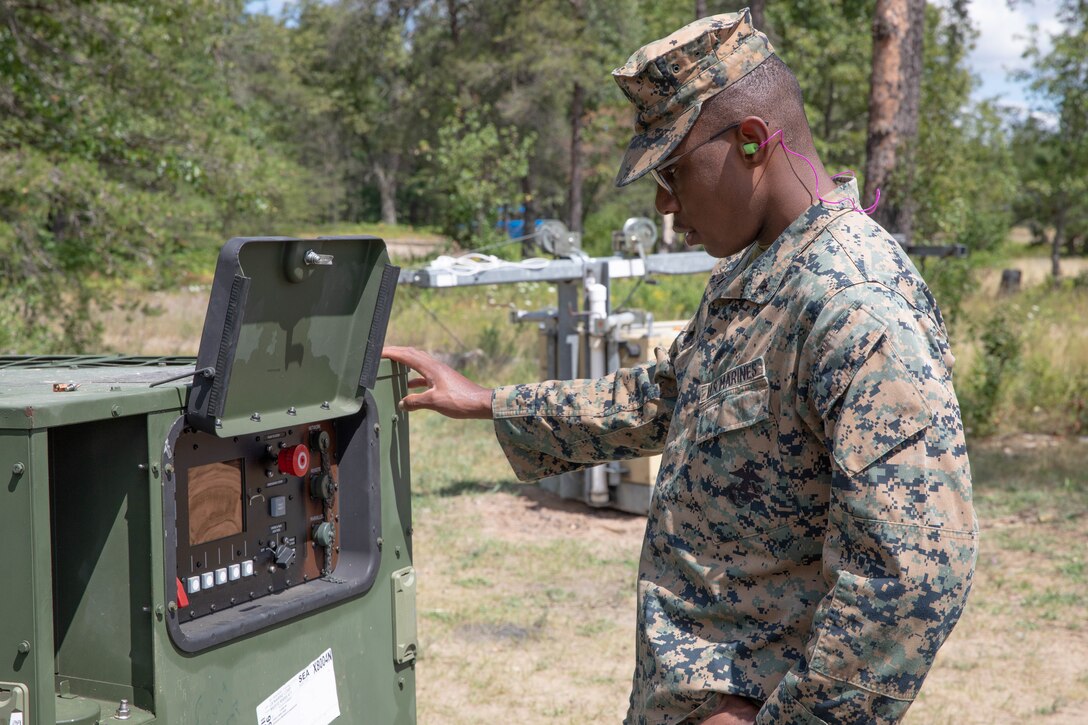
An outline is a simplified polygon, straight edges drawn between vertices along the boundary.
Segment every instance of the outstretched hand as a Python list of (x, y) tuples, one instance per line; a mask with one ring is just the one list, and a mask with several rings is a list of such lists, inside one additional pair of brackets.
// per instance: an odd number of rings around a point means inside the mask
[(423, 409), (436, 411), (450, 418), (465, 419), (492, 419), (492, 391), (473, 382), (427, 353), (411, 347), (388, 346), (383, 349), (382, 357), (404, 364), (422, 376), (409, 381), (408, 386), (413, 389), (426, 388), (423, 392), (406, 395), (400, 402), (401, 409), (411, 411)]

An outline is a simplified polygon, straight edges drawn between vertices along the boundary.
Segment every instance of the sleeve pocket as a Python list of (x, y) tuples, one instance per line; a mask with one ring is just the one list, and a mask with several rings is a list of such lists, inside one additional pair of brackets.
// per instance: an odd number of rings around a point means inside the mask
[(833, 443), (833, 456), (841, 468), (851, 474), (858, 474), (930, 424), (932, 414), (914, 379), (895, 353), (889, 341), (885, 338), (871, 353), (854, 375), (842, 397), (841, 406), (834, 418)]

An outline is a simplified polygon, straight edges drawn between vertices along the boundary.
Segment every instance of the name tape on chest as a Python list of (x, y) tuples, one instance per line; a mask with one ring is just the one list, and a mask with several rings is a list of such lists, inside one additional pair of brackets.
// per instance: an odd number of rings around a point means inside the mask
[(710, 398), (723, 391), (765, 376), (765, 365), (763, 357), (759, 357), (749, 362), (731, 368), (709, 383), (706, 393), (705, 398)]

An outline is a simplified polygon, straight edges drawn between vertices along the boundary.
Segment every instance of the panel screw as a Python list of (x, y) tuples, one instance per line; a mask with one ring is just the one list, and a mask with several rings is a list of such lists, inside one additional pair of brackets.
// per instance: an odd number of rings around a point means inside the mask
[(116, 719), (121, 720), (126, 720), (130, 718), (131, 714), (128, 699), (121, 699), (115, 715)]
[(159, 469), (157, 464), (152, 464), (151, 469), (152, 474), (156, 477), (157, 477), (159, 473)]
[(222, 427), (222, 419), (220, 418), (216, 418), (215, 421), (215, 425), (218, 429)]
[(18, 645), (18, 652), (24, 654), (29, 653), (31, 648), (29, 641), (23, 639)]
[(381, 429), (380, 424), (376, 423), (375, 423), (373, 428), (374, 432), (375, 435), (379, 435)]
[(167, 606), (167, 608), (172, 614), (177, 612), (178, 606), (175, 601), (170, 601)]
[(327, 401), (323, 401), (325, 402), (322, 402), (320, 407), (325, 410), (330, 410), (331, 408), (331, 404)]
[(288, 408), (287, 413), (288, 415), (292, 415), (293, 416), (297, 414), (296, 408), (292, 406)]
[(22, 475), (25, 471), (25, 464), (21, 462), (17, 462), (12, 465), (11, 470), (13, 474), (18, 476)]
[(167, 476), (171, 476), (174, 472), (174, 467), (172, 463), (166, 463), (163, 468), (164, 472)]
[(111, 417), (120, 417), (120, 407), (117, 405), (113, 405), (111, 408)]
[(250, 419), (255, 422), (260, 422), (261, 420), (261, 415), (257, 412), (255, 412), (251, 414)]
[(376, 540), (377, 547), (380, 551), (381, 550), (383, 546), (383, 538), (379, 536)]

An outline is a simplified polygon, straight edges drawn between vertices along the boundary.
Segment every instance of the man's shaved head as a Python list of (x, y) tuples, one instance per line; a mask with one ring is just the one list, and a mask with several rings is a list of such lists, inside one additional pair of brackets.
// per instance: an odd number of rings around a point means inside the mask
[(792, 147), (806, 152), (812, 150), (811, 132), (805, 115), (802, 91), (796, 78), (787, 65), (773, 54), (741, 79), (707, 101), (701, 113), (701, 121), (711, 127), (723, 128), (748, 116), (759, 116), (765, 121), (772, 132), (782, 128), (787, 143)]

